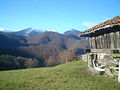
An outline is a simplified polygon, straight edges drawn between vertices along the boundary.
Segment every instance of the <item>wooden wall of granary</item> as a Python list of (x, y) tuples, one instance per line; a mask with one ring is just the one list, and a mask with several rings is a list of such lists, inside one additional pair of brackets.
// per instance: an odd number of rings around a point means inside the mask
[(101, 35), (94, 37), (90, 37), (89, 40), (90, 45), (91, 49), (120, 49), (120, 31), (116, 31), (118, 32), (113, 32)]

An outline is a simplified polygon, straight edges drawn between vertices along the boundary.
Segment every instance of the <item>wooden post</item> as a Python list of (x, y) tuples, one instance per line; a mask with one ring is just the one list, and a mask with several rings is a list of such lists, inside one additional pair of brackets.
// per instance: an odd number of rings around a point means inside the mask
[(120, 59), (119, 61), (119, 67), (118, 78), (118, 82), (120, 82)]

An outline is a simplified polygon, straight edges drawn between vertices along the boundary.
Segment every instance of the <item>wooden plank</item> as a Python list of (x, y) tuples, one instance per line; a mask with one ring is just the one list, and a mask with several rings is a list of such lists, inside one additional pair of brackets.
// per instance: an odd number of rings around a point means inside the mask
[(100, 48), (101, 50), (103, 46), (103, 44), (101, 38), (101, 36), (99, 36), (100, 40), (100, 45), (101, 43)]
[(116, 32), (113, 33), (114, 37), (114, 48), (117, 48), (117, 37)]
[(92, 46), (94, 50), (95, 48), (95, 37), (92, 37)]
[(104, 40), (104, 36), (103, 34), (101, 38), (102, 38), (103, 48), (102, 46), (103, 50), (105, 48), (104, 45), (105, 47)]
[(104, 47), (106, 50), (106, 35), (105, 37), (106, 34), (103, 35), (104, 43)]
[(120, 32), (119, 30), (119, 35), (118, 44), (118, 48), (120, 48)]
[(110, 34), (108, 34), (108, 46), (109, 50), (111, 47), (110, 44), (111, 46), (111, 41)]
[(91, 44), (92, 42), (91, 47), (92, 49), (93, 47), (93, 39), (91, 37)]
[(89, 43), (91, 49), (92, 47), (92, 41), (90, 36), (89, 38)]
[(114, 49), (114, 39), (113, 34), (115, 33), (110, 33), (111, 43), (111, 49)]
[(98, 37), (98, 49), (100, 49), (101, 48), (100, 37), (99, 35)]
[(96, 49), (99, 48), (97, 44), (98, 44), (97, 39), (98, 41), (98, 37), (94, 38), (96, 39), (95, 45), (96, 43)]
[(107, 44), (107, 49), (109, 49), (109, 34), (106, 34)]
[(116, 32), (116, 39), (117, 41), (116, 40), (117, 43), (116, 45), (118, 50), (119, 46), (119, 32)]
[(100, 38), (101, 48), (100, 49), (104, 48), (103, 47), (102, 36), (100, 34)]

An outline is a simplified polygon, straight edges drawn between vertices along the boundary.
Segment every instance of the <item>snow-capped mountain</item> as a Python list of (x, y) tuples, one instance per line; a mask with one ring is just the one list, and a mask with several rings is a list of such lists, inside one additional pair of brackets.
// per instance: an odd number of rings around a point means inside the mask
[(13, 32), (14, 34), (26, 36), (33, 36), (39, 34), (43, 32), (42, 30), (38, 30), (30, 28), (26, 28), (28, 29), (24, 29), (16, 32)]

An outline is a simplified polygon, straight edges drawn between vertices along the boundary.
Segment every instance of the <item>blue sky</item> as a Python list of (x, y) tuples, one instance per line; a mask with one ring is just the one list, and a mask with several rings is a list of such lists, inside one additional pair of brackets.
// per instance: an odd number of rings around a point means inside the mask
[(12, 30), (18, 30), (25, 29), (31, 27), (35, 29), (54, 30), (58, 32), (63, 32), (73, 28), (78, 30), (83, 31), (95, 25), (105, 21), (114, 17), (120, 15), (120, 0), (0, 0), (0, 30), (4, 30), (2, 29), (4, 28)]

